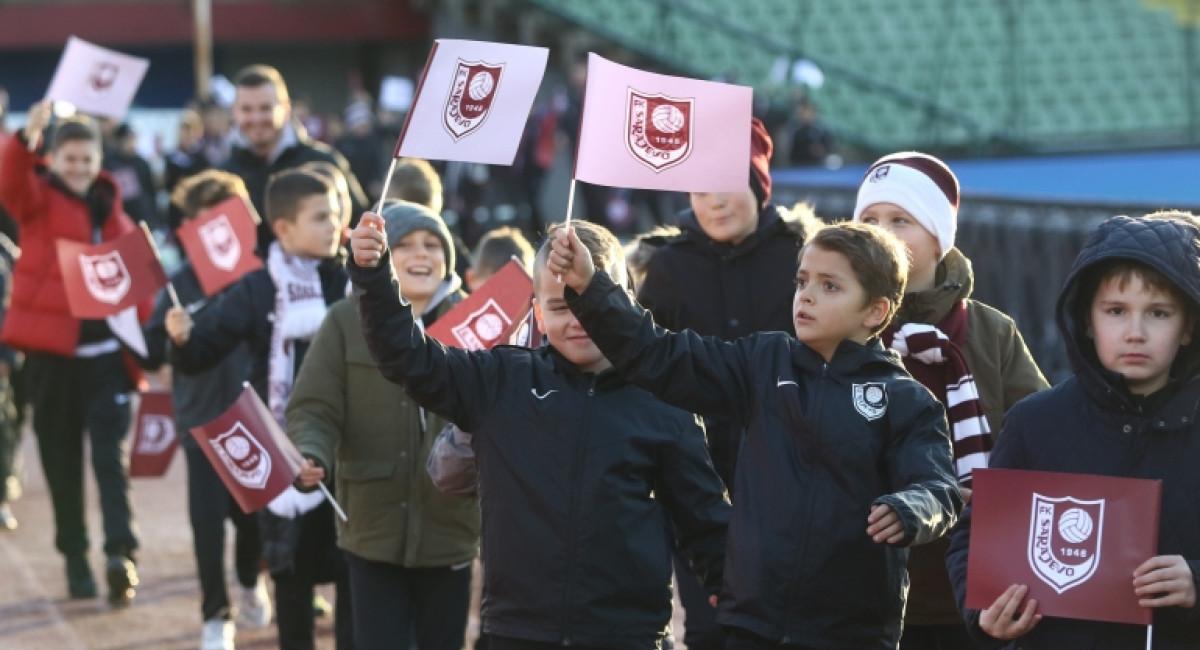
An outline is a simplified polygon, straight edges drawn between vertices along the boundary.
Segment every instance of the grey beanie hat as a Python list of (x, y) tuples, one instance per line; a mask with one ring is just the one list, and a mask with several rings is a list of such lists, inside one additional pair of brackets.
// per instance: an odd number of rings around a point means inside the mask
[(443, 247), (446, 265), (444, 279), (447, 279), (454, 275), (456, 266), (455, 249), (453, 239), (445, 223), (440, 216), (425, 206), (407, 201), (395, 201), (389, 200), (383, 205), (382, 216), (385, 222), (385, 230), (389, 248), (395, 247), (400, 240), (416, 230), (426, 230), (439, 238)]

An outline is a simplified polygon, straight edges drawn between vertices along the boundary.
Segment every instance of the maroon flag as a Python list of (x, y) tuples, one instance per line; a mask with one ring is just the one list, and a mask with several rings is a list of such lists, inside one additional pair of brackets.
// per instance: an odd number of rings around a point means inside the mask
[(62, 239), (57, 240), (58, 261), (66, 292), (70, 311), (74, 317), (84, 319), (101, 319), (114, 315), (151, 297), (167, 283), (166, 275), (145, 231), (136, 228), (114, 240), (94, 245)]
[(298, 474), (302, 462), (301, 455), (254, 391), (247, 385), (232, 406), (210, 423), (190, 429), (201, 449), (243, 511), (249, 513), (259, 510), (290, 486)]
[(179, 438), (176, 432), (171, 394), (163, 391), (153, 391), (140, 394), (140, 401), (135, 422), (135, 428), (132, 445), (129, 472), (131, 477), (161, 477), (167, 470), (179, 445)]
[(531, 307), (521, 321), (509, 339), (508, 344), (510, 345), (534, 349), (541, 345), (543, 333), (538, 325), (534, 310)]
[(974, 609), (986, 609), (1011, 583), (1028, 585), (1030, 598), (1038, 599), (1040, 613), (1047, 616), (1148, 625), (1152, 622), (1152, 609), (1140, 607), (1131, 581), (1136, 567), (1157, 554), (1161, 489), (1161, 481), (1090, 475), (999, 469), (976, 469), (973, 474), (972, 517), (966, 605)]
[(483, 350), (507, 342), (522, 324), (529, 311), (533, 294), (531, 278), (518, 262), (510, 261), (483, 284), (478, 290), (441, 317), (428, 330), (428, 335), (446, 345), (467, 350)]
[(185, 250), (205, 294), (213, 296), (246, 274), (262, 267), (262, 261), (255, 255), (258, 218), (252, 205), (240, 197), (231, 197), (180, 226), (178, 230), (179, 241)]

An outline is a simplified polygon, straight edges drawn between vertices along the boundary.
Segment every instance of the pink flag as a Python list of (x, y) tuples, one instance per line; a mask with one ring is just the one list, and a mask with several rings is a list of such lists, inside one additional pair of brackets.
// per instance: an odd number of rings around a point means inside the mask
[(46, 95), (48, 99), (70, 102), (81, 112), (109, 117), (115, 120), (123, 119), (128, 110), (149, 66), (148, 59), (131, 56), (101, 47), (71, 35), (68, 41)]
[(1039, 612), (1047, 616), (1150, 625), (1153, 610), (1140, 606), (1131, 580), (1136, 567), (1157, 554), (1162, 481), (1090, 475), (1003, 469), (978, 469), (973, 472), (972, 514), (966, 605), (974, 609), (985, 609), (1012, 584), (1027, 585), (1029, 598), (1038, 599)]
[(179, 445), (179, 437), (176, 432), (171, 392), (159, 391), (140, 393), (130, 459), (129, 473), (131, 477), (161, 477), (167, 470)]
[(546, 48), (477, 41), (437, 39), (432, 48), (394, 154), (400, 156), (506, 165), (512, 164), (546, 67), (548, 52)]
[(298, 474), (302, 461), (302, 456), (255, 392), (247, 385), (236, 401), (223, 413), (211, 422), (191, 429), (191, 433), (226, 487), (244, 512), (251, 513), (261, 509), (290, 486)]
[(575, 179), (608, 186), (690, 192), (720, 192), (746, 190), (749, 183), (752, 88), (651, 73), (613, 63), (593, 53), (589, 55), (587, 83), (577, 151)]
[(514, 260), (509, 262), (492, 276), (476, 291), (437, 320), (428, 330), (429, 336), (447, 345), (467, 350), (478, 350), (489, 349), (498, 344), (507, 344), (522, 325), (529, 311), (533, 295), (532, 281), (529, 275), (519, 263)]
[(94, 245), (62, 239), (57, 240), (58, 261), (67, 296), (70, 313), (77, 319), (99, 319), (114, 315), (151, 297), (167, 283), (166, 275), (145, 230), (135, 229), (114, 240)]
[(178, 238), (186, 252), (204, 293), (209, 296), (213, 296), (248, 273), (262, 267), (262, 262), (255, 254), (258, 218), (252, 205), (242, 197), (231, 197), (197, 217), (182, 224), (178, 229)]

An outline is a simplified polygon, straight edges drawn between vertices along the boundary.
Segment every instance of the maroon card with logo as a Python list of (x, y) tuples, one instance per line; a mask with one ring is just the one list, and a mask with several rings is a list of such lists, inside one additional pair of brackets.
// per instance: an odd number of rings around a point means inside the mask
[(531, 277), (517, 261), (510, 261), (485, 282), (479, 289), (438, 319), (428, 330), (428, 335), (446, 345), (470, 351), (488, 349), (498, 344), (508, 344), (512, 336), (521, 326), (530, 309), (533, 294)]
[(978, 469), (973, 474), (972, 517), (966, 607), (985, 610), (1011, 583), (1028, 585), (1030, 598), (1038, 600), (1040, 613), (1046, 616), (1149, 625), (1153, 610), (1139, 606), (1132, 582), (1135, 568), (1157, 554), (1162, 481), (1090, 475), (1003, 469)]

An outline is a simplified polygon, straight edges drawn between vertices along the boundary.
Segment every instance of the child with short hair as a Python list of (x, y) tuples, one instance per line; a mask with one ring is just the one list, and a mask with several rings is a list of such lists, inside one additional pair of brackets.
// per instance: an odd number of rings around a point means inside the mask
[[(1085, 243), (1063, 287), (1057, 305), (1057, 322), (1075, 374), (1050, 390), (1029, 396), (1010, 409), (988, 464), (993, 467), (1158, 479), (1163, 481), (1158, 556), (1146, 559), (1129, 579), (1142, 607), (1154, 608), (1154, 649), (1195, 649), (1200, 638), (1200, 611), (1196, 596), (1200, 579), (1200, 519), (1197, 515), (1197, 497), (1200, 493), (1200, 429), (1196, 420), (1200, 404), (1200, 358), (1193, 340), (1200, 311), (1200, 230), (1190, 213), (1164, 212), (1142, 218), (1114, 217), (1101, 224)], [(1145, 626), (1042, 617), (1036, 600), (1027, 598), (1027, 586), (1013, 584), (984, 611), (962, 610), (968, 627), (979, 647), (999, 647), (1016, 640), (1015, 646), (1032, 650), (1071, 648), (1145, 648)], [(946, 560), (960, 607), (965, 599), (971, 512), (969, 507), (953, 535)]]
[[(176, 424), (187, 463), (188, 485), (188, 512), (193, 534), (193, 549), (201, 592), (201, 649), (233, 648), (235, 632), (234, 616), (245, 628), (263, 628), (271, 623), (272, 608), (264, 579), (260, 577), (261, 543), (257, 517), (244, 513), (227, 490), (190, 432), (190, 428), (206, 424), (217, 418), (238, 396), (249, 369), (243, 343), (239, 349), (221, 358), (211, 369), (190, 375), (172, 367), (171, 390)], [(249, 201), (248, 191), (240, 178), (225, 171), (207, 170), (179, 181), (172, 195), (172, 203), (181, 217), (180, 226), (233, 196)], [(164, 290), (144, 331), (149, 356), (141, 362), (148, 370), (156, 370), (166, 363), (170, 343), (165, 323), (167, 311), (174, 305)], [(170, 280), (186, 311), (199, 319), (214, 302), (203, 291), (193, 266), (186, 259)], [(225, 581), (225, 520), (231, 520), (236, 530), (235, 567), (241, 590), (236, 608), (231, 604)]]
[[(482, 623), (491, 650), (559, 648), (658, 648), (665, 640), (671, 613), (669, 516), (684, 554), (714, 592), (720, 581), (728, 503), (704, 447), (702, 429), (691, 414), (656, 401), (650, 394), (621, 380), (571, 316), (562, 297), (563, 285), (534, 262), (536, 316), (550, 343), (533, 350), (506, 345), (475, 353), (446, 347), (425, 337), (401, 293), (380, 217), (367, 213), (351, 238), (354, 262), (348, 266), (357, 290), (367, 343), (385, 378), (404, 385), (415, 402), (473, 432), (483, 516), (483, 562), (486, 567)], [(613, 274), (625, 275), (620, 242), (603, 227), (582, 223), (575, 227), (582, 241)]]
[(83, 470), (85, 429), (90, 446), (92, 470), (98, 484), (105, 535), (106, 574), (111, 605), (124, 606), (132, 601), (138, 581), (134, 555), (138, 545), (129, 495), (127, 458), (124, 446), (131, 420), (129, 394), (143, 377), (105, 320), (80, 320), (70, 313), (54, 245), (60, 239), (89, 243), (112, 241), (136, 229), (134, 223), (123, 210), (119, 185), (101, 169), (102, 152), (100, 136), (95, 124), (86, 118), (65, 119), (54, 131), (46, 160), (34, 154), (52, 117), (52, 104), (47, 100), (32, 106), (26, 127), (6, 143), (0, 163), (0, 200), (20, 228), (22, 254), (14, 268), (11, 301), (0, 336), (4, 343), (26, 354), (23, 376), (33, 408), (33, 425), (54, 511), (55, 546), (64, 557), (69, 595), (73, 598), (94, 598), (97, 590), (87, 556), (89, 541), (86, 527)]
[(465, 278), (469, 291), (474, 292), (512, 259), (516, 259), (525, 270), (531, 270), (534, 254), (533, 248), (520, 230), (512, 227), (500, 227), (489, 231), (481, 237), (472, 256), (471, 266), (466, 272)]
[(906, 595), (908, 546), (931, 542), (951, 529), (963, 504), (954, 476), (944, 408), (904, 370), (898, 355), (884, 348), (878, 338), (901, 303), (907, 276), (907, 258), (902, 244), (885, 230), (860, 224), (843, 224), (818, 230), (801, 249), (793, 306), (795, 338), (780, 332), (759, 333), (731, 341), (663, 330), (604, 273), (596, 270), (589, 253), (573, 232), (559, 231), (549, 258), (549, 273), (561, 274), (568, 287), (565, 300), (590, 336), (622, 376), (676, 406), (703, 414), (729, 418), (747, 429), (735, 472), (735, 500), (718, 622), (727, 627), (729, 648), (894, 648), (899, 640)]
[[(266, 217), (275, 236), (267, 250), (265, 268), (250, 272), (228, 288), (193, 321), (186, 309), (170, 308), (164, 325), (173, 343), (168, 358), (180, 373), (199, 373), (210, 369), (244, 343), (249, 350), (249, 381), (282, 426), (294, 379), (310, 342), (326, 314), (327, 306), (346, 296), (346, 276), (339, 259), (342, 225), (337, 191), (329, 181), (315, 172), (297, 169), (280, 172), (272, 177), (265, 196)], [(275, 582), (276, 616), (282, 648), (312, 648), (314, 584), (336, 580), (338, 587), (338, 611), (335, 617), (339, 646), (349, 647), (350, 625), (341, 559), (336, 548), (332, 509), (319, 492), (304, 495), (291, 488), (259, 516), (264, 558)], [(301, 471), (304, 476), (325, 477), (309, 460)]]
[[(881, 336), (884, 344), (901, 354), (906, 369), (948, 408), (957, 476), (968, 500), (972, 469), (986, 466), (994, 432), (998, 434), (1004, 413), (1021, 398), (1049, 387), (1010, 316), (971, 298), (974, 280), (971, 262), (955, 245), (960, 189), (956, 175), (942, 160), (926, 154), (908, 151), (883, 156), (868, 169), (858, 192), (853, 220), (886, 228), (906, 244), (911, 260), (906, 294), (895, 318)], [(944, 561), (948, 538), (914, 550), (908, 563), (911, 582), (901, 650), (934, 650), (971, 644), (957, 607)]]

